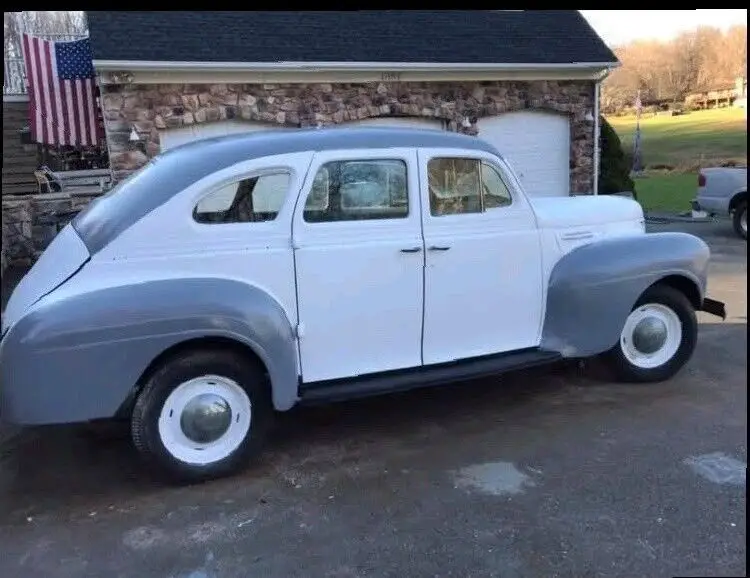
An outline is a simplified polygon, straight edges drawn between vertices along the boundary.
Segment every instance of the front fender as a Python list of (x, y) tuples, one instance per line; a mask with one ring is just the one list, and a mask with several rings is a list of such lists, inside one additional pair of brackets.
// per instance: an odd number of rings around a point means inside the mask
[(266, 365), (272, 385), (274, 406), (280, 410), (289, 409), (296, 401), (298, 392), (297, 351), (293, 329), (281, 305), (262, 289), (233, 280), (209, 278), (186, 278), (156, 281), (99, 289), (84, 293), (57, 297), (54, 292), (32, 307), (10, 330), (0, 346), (0, 415), (11, 422), (30, 424), (74, 422), (113, 416), (131, 392), (142, 373), (157, 356), (168, 348), (191, 339), (211, 336), (233, 339), (250, 347)]
[(681, 276), (694, 284), (702, 300), (705, 294), (710, 251), (706, 243), (697, 237), (686, 233), (665, 232), (605, 239), (577, 248), (560, 259), (553, 268), (549, 281), (541, 344), (543, 348), (558, 351), (568, 357), (581, 357), (595, 355), (608, 350), (617, 342), (625, 320), (639, 297), (649, 286), (669, 276)]

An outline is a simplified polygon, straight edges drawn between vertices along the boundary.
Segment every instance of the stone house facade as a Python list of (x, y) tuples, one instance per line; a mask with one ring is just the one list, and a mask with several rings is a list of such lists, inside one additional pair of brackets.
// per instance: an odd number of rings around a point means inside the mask
[(254, 130), (357, 124), (415, 125), (478, 135), (497, 147), (517, 170), (523, 183), (536, 195), (595, 194), (598, 168), (599, 84), (608, 71), (620, 63), (578, 11), (522, 11), (512, 10), (460, 11), (390, 10), (386, 11), (202, 12), (88, 12), (90, 40), (101, 93), (101, 103), (114, 179), (120, 179), (163, 150), (200, 138)]
[[(234, 119), (293, 127), (338, 125), (370, 118), (395, 117), (418, 117), (443, 120), (448, 130), (481, 136), (480, 119), (523, 110), (546, 111), (566, 116), (569, 120), (570, 194), (586, 194), (594, 191), (594, 156), (596, 129), (591, 113), (595, 106), (596, 82), (588, 80), (542, 80), (520, 81), (496, 80), (492, 81), (434, 82), (285, 83), (271, 84), (224, 83), (208, 84), (109, 84), (102, 88), (102, 105), (111, 165), (115, 178), (119, 179), (141, 166), (160, 151), (160, 130)], [(136, 145), (131, 139), (134, 128), (140, 138)]]

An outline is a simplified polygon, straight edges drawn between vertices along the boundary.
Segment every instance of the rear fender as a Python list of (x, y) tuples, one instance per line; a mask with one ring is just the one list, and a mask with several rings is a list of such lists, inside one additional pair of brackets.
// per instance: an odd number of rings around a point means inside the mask
[(298, 394), (297, 347), (292, 326), (282, 306), (271, 296), (260, 288), (229, 279), (203, 278), (180, 278), (109, 287), (67, 296), (51, 295), (39, 301), (9, 330), (0, 347), (0, 409), (9, 422), (23, 424), (63, 423), (112, 417), (131, 395), (141, 375), (162, 352), (188, 341), (204, 338), (222, 338), (232, 340), (252, 350), (266, 367), (271, 382), (273, 403), (277, 410), (287, 410), (296, 403)]

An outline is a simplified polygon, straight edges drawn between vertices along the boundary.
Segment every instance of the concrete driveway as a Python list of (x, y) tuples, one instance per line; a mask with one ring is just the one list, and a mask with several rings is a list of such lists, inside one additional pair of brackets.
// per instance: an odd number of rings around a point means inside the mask
[(167, 488), (153, 481), (138, 463), (126, 437), (79, 428), (53, 428), (24, 431), (0, 444), (0, 576), (226, 578), (231, 577), (384, 577), (701, 576), (746, 575), (747, 303), (747, 243), (734, 238), (728, 223), (657, 227), (688, 230), (704, 236), (714, 251), (709, 294), (728, 303), (727, 322), (701, 314), (701, 335), (695, 358), (674, 380), (660, 385), (630, 386), (611, 383), (599, 365), (567, 366), (316, 409), (305, 409), (282, 417), (270, 447), (262, 460), (238, 477), (190, 488)]

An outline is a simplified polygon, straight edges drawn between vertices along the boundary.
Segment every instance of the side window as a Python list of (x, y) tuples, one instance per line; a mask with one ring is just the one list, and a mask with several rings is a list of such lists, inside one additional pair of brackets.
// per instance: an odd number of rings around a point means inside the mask
[(485, 210), (495, 208), (506, 207), (512, 203), (512, 198), (509, 190), (505, 182), (500, 174), (495, 167), (486, 163), (482, 162), (481, 166), (483, 205)]
[(451, 158), (432, 158), (428, 164), (428, 180), (430, 199), (430, 211), (433, 216), (482, 212), (480, 189), (480, 161), (475, 159)]
[(408, 216), (407, 168), (405, 161), (399, 160), (353, 160), (329, 162), (320, 167), (313, 181), (312, 189), (306, 201), (303, 215), (305, 222), (323, 222), (403, 218)]
[(252, 177), (230, 183), (210, 193), (202, 198), (195, 207), (193, 211), (193, 217), (196, 222), (207, 224), (220, 224), (271, 221), (275, 219), (282, 207), (286, 198), (290, 183), (290, 176), (287, 172)]
[(511, 205), (512, 200), (510, 193), (501, 176), (495, 168), (477, 159), (457, 158), (433, 158), (428, 163), (428, 179), (431, 215), (437, 216), (484, 212), (490, 209)]

